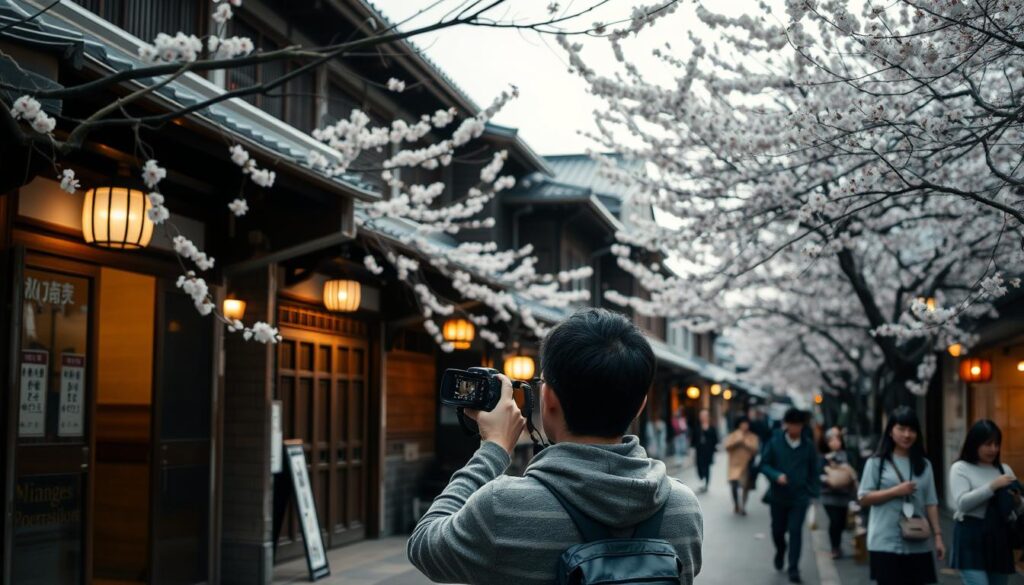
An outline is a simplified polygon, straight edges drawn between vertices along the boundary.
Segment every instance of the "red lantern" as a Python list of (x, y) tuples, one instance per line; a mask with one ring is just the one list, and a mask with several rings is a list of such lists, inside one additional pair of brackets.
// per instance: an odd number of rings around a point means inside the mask
[(981, 358), (969, 358), (961, 361), (960, 366), (960, 377), (964, 382), (973, 383), (982, 383), (990, 381), (992, 377), (992, 365), (990, 360)]

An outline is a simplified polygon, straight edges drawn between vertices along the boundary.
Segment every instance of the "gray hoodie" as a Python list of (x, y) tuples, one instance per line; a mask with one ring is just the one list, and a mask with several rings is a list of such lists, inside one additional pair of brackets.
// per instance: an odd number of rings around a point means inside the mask
[(616, 536), (630, 536), (635, 525), (653, 515), (663, 504), (666, 508), (660, 536), (675, 546), (684, 565), (681, 584), (690, 585), (700, 570), (703, 527), (699, 503), (690, 488), (667, 476), (663, 462), (649, 459), (635, 436), (626, 436), (621, 444), (609, 445), (562, 443), (546, 448), (533, 459), (522, 478), (503, 475), (510, 462), (509, 454), (494, 442), (484, 442), (465, 467), (454, 474), (450, 482), (417, 525), (408, 543), (409, 561), (435, 582), (478, 584), (553, 584), (558, 561), (564, 550), (583, 541), (570, 518), (552, 494), (533, 477), (541, 477), (583, 513), (610, 528)]

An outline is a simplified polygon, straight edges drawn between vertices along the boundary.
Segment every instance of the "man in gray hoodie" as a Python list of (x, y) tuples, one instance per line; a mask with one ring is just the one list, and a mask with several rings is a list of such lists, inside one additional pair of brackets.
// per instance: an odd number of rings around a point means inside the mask
[(667, 476), (664, 463), (649, 458), (635, 436), (623, 436), (644, 405), (655, 374), (655, 358), (650, 345), (634, 324), (621, 315), (600, 309), (585, 309), (555, 327), (544, 340), (541, 351), (541, 414), (544, 430), (552, 444), (534, 457), (522, 478), (503, 475), (526, 421), (514, 401), (510, 381), (504, 378), (502, 401), (490, 412), (469, 412), (480, 428), (481, 445), (465, 467), (454, 474), (450, 482), (417, 525), (408, 543), (409, 560), (432, 581), (449, 583), (538, 585), (552, 583), (561, 553), (583, 540), (573, 522), (543, 481), (582, 512), (620, 537), (630, 536), (635, 526), (665, 507), (660, 536), (675, 547), (684, 565), (680, 583), (690, 585), (701, 568), (702, 517), (697, 499), (689, 488)]

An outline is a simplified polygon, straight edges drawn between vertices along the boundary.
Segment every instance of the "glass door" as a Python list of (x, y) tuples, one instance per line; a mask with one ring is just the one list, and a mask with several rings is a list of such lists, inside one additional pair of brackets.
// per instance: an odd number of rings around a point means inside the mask
[(11, 582), (21, 585), (80, 585), (88, 573), (88, 508), (91, 465), (90, 441), (91, 427), (91, 397), (94, 377), (92, 353), (92, 305), (96, 272), (85, 265), (30, 257), (13, 284), (21, 289), (15, 294), (13, 343), (13, 388), (8, 389), (8, 407), (12, 410), (10, 435), (14, 441), (13, 482), (13, 507), (10, 528)]

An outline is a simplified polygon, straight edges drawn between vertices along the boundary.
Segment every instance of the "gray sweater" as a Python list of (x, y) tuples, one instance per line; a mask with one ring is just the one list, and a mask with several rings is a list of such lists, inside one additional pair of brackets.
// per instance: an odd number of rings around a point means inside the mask
[(654, 514), (664, 504), (666, 508), (660, 536), (675, 546), (684, 565), (681, 584), (690, 585), (701, 568), (702, 517), (697, 499), (689, 488), (667, 476), (663, 462), (649, 459), (635, 436), (626, 436), (621, 444), (605, 445), (562, 443), (546, 448), (533, 459), (522, 478), (503, 475), (510, 462), (509, 455), (496, 443), (484, 442), (464, 468), (454, 474), (450, 482), (417, 525), (408, 543), (409, 561), (435, 582), (478, 584), (553, 584), (558, 560), (565, 550), (583, 540), (555, 497), (533, 477), (541, 477), (582, 512), (611, 529), (616, 536), (629, 536), (634, 526)]

